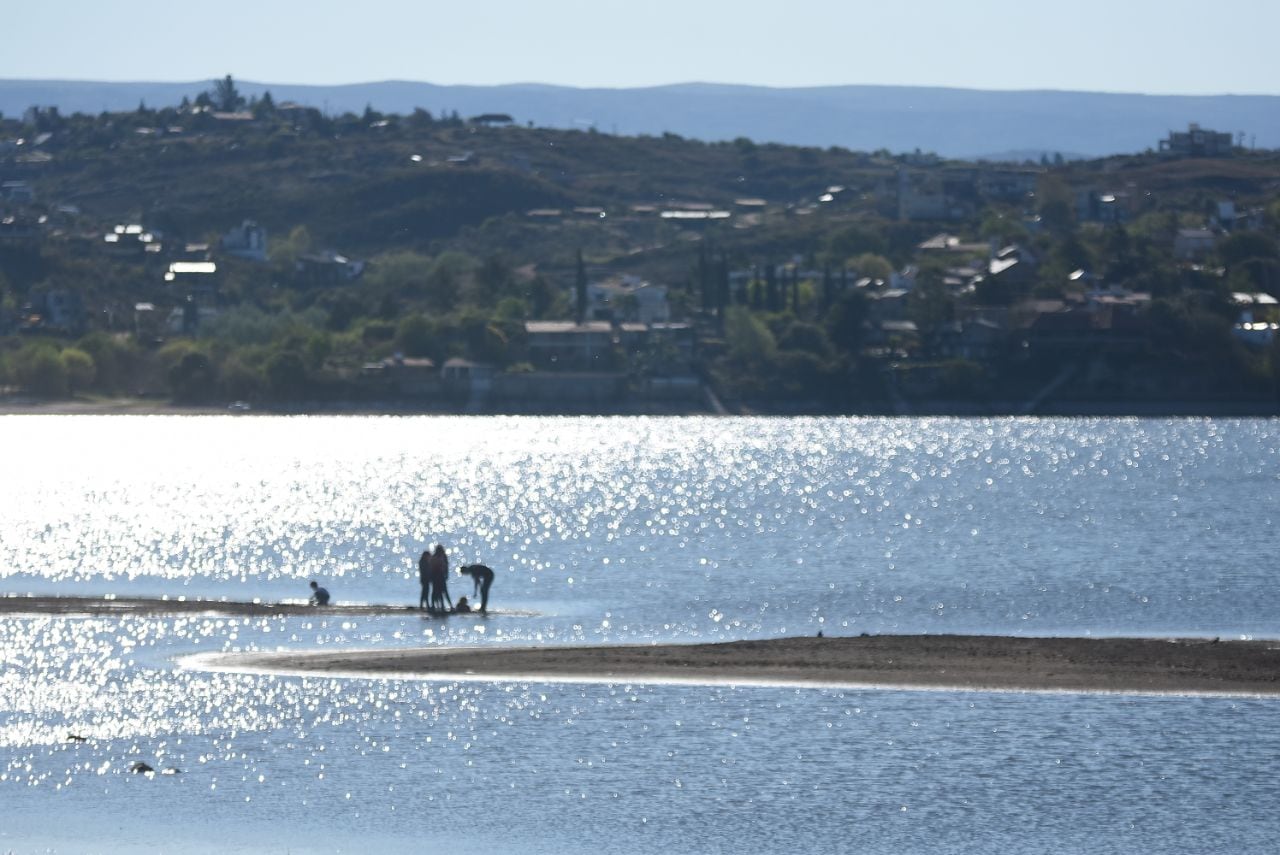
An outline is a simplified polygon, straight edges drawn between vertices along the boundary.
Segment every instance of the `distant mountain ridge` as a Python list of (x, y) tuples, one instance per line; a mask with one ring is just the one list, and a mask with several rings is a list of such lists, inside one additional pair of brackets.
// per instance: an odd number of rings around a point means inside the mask
[[(385, 113), (409, 113), (417, 106), (438, 114), (456, 111), (463, 117), (485, 113), (508, 113), (518, 122), (558, 128), (591, 127), (606, 133), (655, 136), (667, 132), (710, 142), (745, 137), (757, 142), (899, 152), (918, 149), (952, 157), (979, 157), (995, 152), (1060, 152), (1083, 156), (1138, 152), (1154, 147), (1172, 130), (1184, 130), (1191, 121), (1219, 131), (1243, 134), (1244, 145), (1280, 149), (1280, 96), (1246, 95), (1177, 96), (1056, 91), (995, 91), (933, 87), (843, 86), (781, 89), (755, 86), (694, 83), (631, 89), (589, 89), (525, 83), (496, 86), (443, 86), (404, 80), (330, 86), (236, 82), (246, 97), (269, 91), (277, 102), (294, 101), (332, 113), (361, 112), (368, 106)], [(212, 86), (212, 80), (178, 83), (0, 80), (0, 113), (14, 118), (33, 105), (58, 107), (64, 113), (133, 110), (142, 102), (149, 107), (171, 106)]]

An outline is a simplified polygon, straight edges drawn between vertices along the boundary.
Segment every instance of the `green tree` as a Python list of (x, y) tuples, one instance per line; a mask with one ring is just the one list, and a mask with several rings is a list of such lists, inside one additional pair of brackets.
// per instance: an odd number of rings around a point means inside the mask
[(872, 253), (863, 253), (851, 259), (850, 264), (861, 277), (868, 277), (874, 280), (887, 280), (892, 276), (893, 267), (889, 260), (880, 255)]
[(1047, 174), (1041, 177), (1037, 191), (1037, 210), (1046, 229), (1054, 234), (1061, 235), (1069, 233), (1075, 227), (1075, 211), (1074, 200), (1070, 187), (1059, 176)]
[(830, 358), (832, 351), (831, 343), (824, 328), (816, 324), (794, 321), (788, 326), (777, 340), (778, 347), (784, 350), (807, 352), (823, 359)]
[(883, 254), (889, 250), (888, 243), (880, 230), (870, 226), (858, 224), (846, 226), (833, 232), (826, 240), (825, 251), (829, 259), (837, 265), (843, 264), (846, 260), (862, 254)]
[(245, 100), (236, 87), (231, 75), (227, 74), (223, 79), (214, 81), (213, 87), (209, 96), (216, 110), (223, 112), (236, 112), (244, 106)]
[(487, 306), (494, 304), (500, 296), (508, 292), (511, 286), (512, 276), (511, 267), (503, 257), (497, 254), (486, 257), (474, 272), (474, 289), (473, 301), (476, 305)]
[(137, 349), (131, 344), (122, 338), (98, 331), (85, 336), (75, 346), (92, 357), (95, 369), (94, 387), (107, 393), (118, 392), (128, 387), (138, 360)]
[(225, 397), (232, 400), (257, 400), (261, 395), (265, 383), (262, 371), (255, 367), (241, 355), (237, 353), (231, 355), (224, 361), (219, 376), (219, 388)]
[(64, 349), (60, 355), (66, 374), (69, 393), (73, 394), (86, 389), (93, 383), (96, 375), (96, 369), (94, 359), (89, 354), (82, 350), (70, 347)]
[(178, 361), (168, 372), (169, 386), (174, 400), (180, 404), (203, 403), (211, 400), (216, 389), (216, 376), (212, 362), (207, 354), (199, 350), (191, 349), (184, 353)]
[(308, 376), (305, 364), (301, 356), (292, 350), (274, 353), (265, 363), (265, 373), (272, 395), (281, 400), (300, 400), (305, 394), (308, 383)]
[(772, 361), (776, 355), (777, 345), (775, 338), (763, 321), (744, 308), (735, 306), (728, 309), (726, 313), (725, 336), (726, 347), (730, 358), (743, 365), (749, 365)]
[(861, 349), (864, 337), (864, 326), (869, 310), (867, 297), (860, 291), (852, 290), (841, 295), (835, 302), (824, 318), (828, 339), (836, 348), (850, 354), (856, 354)]
[(409, 357), (426, 357), (432, 355), (433, 349), (437, 342), (437, 331), (427, 317), (418, 312), (404, 317), (399, 323), (395, 338), (397, 350)]
[(39, 342), (25, 347), (16, 354), (13, 361), (14, 381), (29, 394), (44, 397), (64, 397), (68, 389), (67, 371), (58, 351), (51, 343)]
[(947, 292), (941, 277), (922, 271), (915, 287), (908, 296), (907, 309), (908, 317), (915, 322), (922, 337), (927, 341), (938, 328), (954, 319), (955, 309), (954, 300)]
[(576, 256), (575, 281), (575, 319), (578, 324), (582, 324), (586, 320), (587, 302), (587, 279), (583, 257), (582, 250), (578, 248)]
[(445, 251), (435, 258), (425, 283), (425, 297), (433, 309), (439, 312), (448, 312), (456, 307), (464, 290), (470, 283), (476, 267), (475, 259), (465, 253), (454, 251)]

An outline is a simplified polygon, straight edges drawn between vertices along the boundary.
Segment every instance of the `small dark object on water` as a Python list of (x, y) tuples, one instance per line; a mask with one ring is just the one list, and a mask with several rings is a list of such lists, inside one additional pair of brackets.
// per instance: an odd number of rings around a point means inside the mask
[(87, 738), (83, 736), (76, 734), (68, 734), (66, 738), (68, 742), (82, 743), (87, 742)]
[(818, 630), (816, 637), (819, 638), (824, 638), (822, 630)]
[(182, 773), (182, 770), (176, 767), (167, 767), (162, 770), (160, 774), (165, 775), (176, 775)]
[(129, 771), (138, 774), (152, 773), (155, 771), (153, 767), (143, 761), (135, 761), (128, 767)]

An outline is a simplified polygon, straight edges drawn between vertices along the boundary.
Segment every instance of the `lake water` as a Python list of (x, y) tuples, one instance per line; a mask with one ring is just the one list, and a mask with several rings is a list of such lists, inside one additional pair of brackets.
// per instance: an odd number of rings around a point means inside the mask
[[(28, 417), (0, 419), (0, 592), (304, 599), (316, 577), (342, 602), (417, 602), (416, 557), (428, 543), (444, 542), (455, 564), (481, 560), (497, 570), (490, 618), (0, 617), (0, 851), (271, 851), (650, 852), (973, 852), (1273, 852), (1280, 825), (1275, 699), (337, 679), (215, 673), (179, 667), (180, 657), (206, 651), (423, 645), (703, 641), (859, 632), (1280, 637), (1280, 599), (1274, 579), (1280, 544), (1280, 423), (1274, 420), (954, 419)], [(183, 772), (151, 777), (127, 773), (134, 759)]]

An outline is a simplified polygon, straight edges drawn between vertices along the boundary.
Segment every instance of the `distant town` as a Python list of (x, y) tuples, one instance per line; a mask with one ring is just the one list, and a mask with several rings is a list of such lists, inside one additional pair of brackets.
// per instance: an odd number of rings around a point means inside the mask
[(1189, 123), (1129, 155), (1079, 161), (1048, 153), (1018, 160), (960, 162), (929, 154), (687, 140), (675, 135), (635, 137), (534, 127), (511, 113), (327, 115), (311, 106), (241, 95), (229, 76), (173, 106), (116, 113), (63, 115), (54, 105), (34, 105), (20, 117), (0, 118), (0, 405), (33, 409), (73, 400), (89, 407), (127, 399), (164, 407), (280, 412), (1089, 414), (1276, 413), (1280, 392), (1280, 152), (1245, 148), (1242, 136)]

